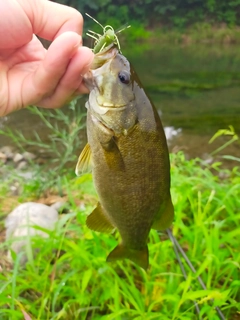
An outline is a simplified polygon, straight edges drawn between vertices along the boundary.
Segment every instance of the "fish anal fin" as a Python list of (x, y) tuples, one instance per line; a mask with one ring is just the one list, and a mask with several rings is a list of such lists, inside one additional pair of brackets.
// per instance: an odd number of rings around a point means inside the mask
[(122, 244), (120, 244), (111, 251), (107, 258), (107, 262), (113, 262), (119, 260), (128, 259), (130, 260), (144, 269), (147, 270), (149, 263), (148, 253), (148, 249), (147, 245), (141, 250), (137, 250), (131, 249), (127, 247)]
[(152, 228), (153, 229), (160, 231), (167, 229), (172, 223), (174, 216), (174, 209), (171, 198), (170, 196), (164, 211), (162, 212), (161, 213), (160, 218), (153, 222)]
[(97, 206), (87, 218), (86, 223), (89, 229), (100, 232), (107, 233), (111, 233), (115, 228), (109, 220), (100, 204), (99, 202)]
[(90, 144), (89, 146), (88, 142), (82, 151), (79, 157), (76, 167), (75, 172), (77, 176), (81, 175), (82, 174), (87, 173), (91, 171), (91, 153)]

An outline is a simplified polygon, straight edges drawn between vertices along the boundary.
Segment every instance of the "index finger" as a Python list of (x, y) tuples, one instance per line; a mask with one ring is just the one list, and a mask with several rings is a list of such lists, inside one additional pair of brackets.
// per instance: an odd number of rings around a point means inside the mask
[(82, 34), (83, 23), (83, 19), (81, 14), (76, 9), (60, 4), (56, 3), (46, 0), (18, 0), (23, 9), (26, 13), (32, 25), (33, 33), (43, 38), (51, 41), (59, 35), (67, 31), (71, 31), (75, 32), (80, 35)]

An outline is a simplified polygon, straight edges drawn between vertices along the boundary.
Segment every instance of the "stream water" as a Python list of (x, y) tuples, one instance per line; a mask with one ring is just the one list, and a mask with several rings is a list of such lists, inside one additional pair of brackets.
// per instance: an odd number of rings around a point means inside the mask
[[(209, 145), (209, 140), (217, 130), (233, 125), (237, 133), (240, 133), (240, 48), (236, 46), (219, 46), (203, 44), (199, 45), (160, 45), (154, 44), (143, 48), (139, 46), (122, 51), (132, 63), (149, 95), (161, 114), (162, 122), (166, 128), (167, 136), (172, 136), (169, 140), (169, 147), (171, 151), (183, 150), (188, 157), (207, 157), (213, 151), (225, 142), (227, 138), (221, 138)], [(35, 130), (45, 142), (49, 139), (49, 132), (45, 127), (40, 118), (32, 114), (27, 110), (22, 110), (0, 119), (0, 128), (18, 129), (28, 138), (33, 138)], [(223, 154), (229, 154), (240, 157), (240, 144), (234, 143), (224, 150)], [(7, 137), (0, 135), (0, 146), (11, 145), (12, 141)], [(80, 103), (84, 106), (85, 97)]]

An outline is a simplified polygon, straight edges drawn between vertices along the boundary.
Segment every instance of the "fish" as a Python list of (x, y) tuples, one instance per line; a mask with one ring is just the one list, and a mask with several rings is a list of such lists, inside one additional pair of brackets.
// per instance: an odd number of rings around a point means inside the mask
[(170, 191), (170, 169), (169, 152), (163, 127), (158, 113), (154, 105), (146, 93), (135, 71), (127, 59), (116, 46), (111, 45), (95, 55), (90, 71), (84, 77), (84, 82), (89, 91), (89, 98), (86, 103), (87, 113), (87, 132), (88, 142), (79, 157), (75, 172), (79, 175), (92, 171), (93, 180), (99, 199), (97, 206), (87, 218), (86, 223), (91, 230), (106, 233), (112, 233), (116, 228), (119, 232), (122, 241), (110, 252), (107, 258), (108, 263), (127, 258), (145, 270), (149, 268), (148, 238), (151, 229), (164, 230), (170, 226), (173, 220), (174, 212)]

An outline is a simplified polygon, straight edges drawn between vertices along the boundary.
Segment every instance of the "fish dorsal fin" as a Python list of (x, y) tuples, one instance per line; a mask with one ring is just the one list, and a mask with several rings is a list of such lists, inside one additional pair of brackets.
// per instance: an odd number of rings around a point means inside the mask
[(81, 174), (88, 173), (91, 171), (91, 153), (90, 144), (89, 146), (88, 142), (82, 151), (79, 157), (76, 167), (75, 172), (77, 176), (80, 176)]
[(87, 218), (86, 223), (89, 229), (90, 228), (92, 230), (105, 233), (111, 233), (115, 228), (109, 220), (104, 211), (100, 203), (99, 202), (97, 206)]
[(152, 229), (158, 230), (159, 231), (166, 230), (171, 224), (173, 220), (174, 214), (174, 210), (171, 198), (170, 196), (164, 211), (161, 213), (160, 218), (153, 222)]
[(107, 258), (107, 262), (113, 262), (117, 260), (128, 259), (132, 261), (144, 269), (147, 270), (149, 264), (148, 259), (149, 261), (148, 254), (148, 247), (146, 246), (141, 250), (135, 250), (123, 245), (124, 244), (119, 244), (116, 248), (111, 251)]

